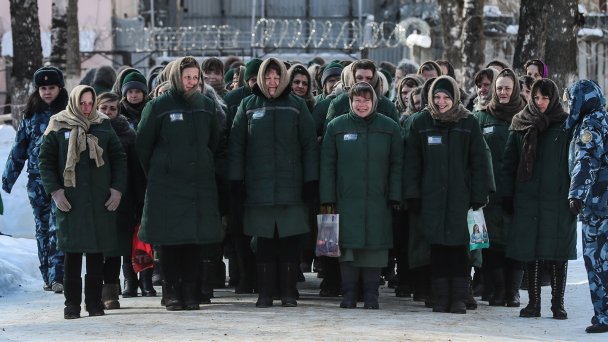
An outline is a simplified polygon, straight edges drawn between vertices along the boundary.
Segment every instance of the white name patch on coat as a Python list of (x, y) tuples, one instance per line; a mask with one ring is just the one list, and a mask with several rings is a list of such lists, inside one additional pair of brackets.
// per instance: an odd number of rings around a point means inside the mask
[(357, 140), (358, 136), (356, 133), (353, 133), (349, 134), (345, 134), (343, 140), (346, 141), (352, 141)]
[(69, 132), (64, 132), (64, 139), (68, 140), (70, 136), (70, 132), (68, 131)]
[(263, 110), (259, 110), (252, 113), (252, 119), (259, 119), (264, 117), (265, 113), (265, 111)]
[(170, 116), (170, 121), (172, 122), (179, 121), (183, 121), (183, 113), (171, 113)]
[(483, 134), (489, 134), (494, 132), (494, 126), (487, 126), (489, 127), (484, 127), (483, 130)]
[(438, 145), (442, 144), (442, 136), (428, 136), (427, 141), (428, 145)]

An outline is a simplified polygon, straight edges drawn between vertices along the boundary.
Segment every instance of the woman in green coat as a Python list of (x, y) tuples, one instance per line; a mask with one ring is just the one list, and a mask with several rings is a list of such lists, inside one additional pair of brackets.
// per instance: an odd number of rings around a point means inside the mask
[[(489, 203), (484, 209), (484, 216), (490, 239), (490, 247), (483, 250), (483, 269), (488, 271), (484, 274), (490, 274), (493, 286), (493, 294), (489, 301), (489, 306), (499, 306), (520, 307), (519, 290), (523, 275), (523, 265), (518, 261), (505, 257), (506, 238), (508, 231), (510, 219), (504, 212), (501, 203), (501, 195), (494, 193), (489, 196)], [(473, 115), (477, 118), (484, 137), (490, 149), (495, 183), (500, 187), (500, 172), (503, 162), (503, 157), (512, 118), (526, 106), (527, 102), (521, 94), (518, 80), (514, 72), (510, 69), (504, 69), (493, 80), (490, 91), (491, 99), (485, 110), (474, 111)]]
[(465, 302), (469, 288), (470, 269), (469, 262), (469, 243), (470, 239), (467, 226), (467, 213), (469, 209), (477, 210), (486, 203), (490, 188), (489, 184), (490, 166), (485, 143), (476, 119), (460, 103), (460, 93), (454, 79), (448, 76), (440, 76), (432, 83), (428, 95), (428, 111), (422, 111), (411, 118), (409, 133), (406, 142), (406, 149), (404, 174), (405, 190), (404, 197), (407, 202), (408, 210), (418, 216), (417, 226), (422, 232), (430, 245), (430, 252), (432, 280), (431, 284), (434, 297), (433, 312), (466, 313)]
[(550, 263), (552, 293), (552, 306), (553, 318), (566, 320), (567, 316), (563, 303), (567, 271), (567, 260), (576, 259), (576, 229), (575, 216), (569, 210), (568, 192), (570, 183), (568, 164), (568, 153), (570, 138), (570, 132), (562, 130), (562, 126), (568, 115), (560, 104), (558, 88), (552, 80), (544, 79), (535, 81), (532, 87), (532, 99), (524, 109), (513, 118), (503, 160), (501, 193), (503, 197), (503, 207), (506, 212), (513, 215), (506, 248), (506, 256), (525, 263), (528, 282), (529, 304), (520, 311), (520, 317), (540, 317), (540, 278), (543, 262)]
[(199, 279), (202, 245), (218, 243), (223, 240), (220, 217), (215, 174), (214, 154), (217, 148), (220, 136), (220, 126), (217, 120), (215, 102), (200, 93), (201, 78), (199, 64), (193, 57), (184, 57), (173, 62), (170, 71), (170, 89), (147, 104), (143, 111), (136, 138), (136, 150), (147, 178), (147, 185), (139, 237), (143, 241), (159, 246), (161, 268), (164, 274), (163, 286), (166, 310), (199, 310), (197, 283)]
[(58, 243), (58, 248), (65, 252), (64, 290), (65, 300), (64, 319), (80, 318), (80, 306), (82, 299), (82, 254), (86, 252), (85, 299), (86, 309), (91, 317), (104, 314), (101, 296), (103, 281), (103, 253), (116, 249), (116, 212), (126, 187), (126, 157), (119, 139), (111, 126), (109, 118), (95, 110), (96, 94), (91, 86), (77, 86), (71, 91), (67, 108), (52, 117), (44, 134), (39, 157), (40, 174), (46, 192), (51, 195), (56, 206), (56, 220)]
[[(258, 71), (258, 81), (253, 90), (253, 95), (242, 101), (233, 123), (229, 145), (229, 177), (236, 202), (244, 202), (244, 234), (257, 238), (256, 256), (259, 295), (256, 307), (268, 307), (273, 305), (274, 288), (277, 283), (277, 274), (282, 306), (297, 306), (296, 280), (299, 273), (300, 245), (304, 234), (309, 232), (308, 203), (314, 202), (318, 196), (318, 148), (314, 123), (304, 100), (291, 92), (287, 70), (283, 62), (275, 58), (269, 58), (263, 62)], [(277, 272), (277, 259), (280, 267)]]
[(401, 200), (402, 163), (403, 145), (399, 126), (391, 119), (376, 112), (377, 98), (372, 86), (364, 82), (354, 84), (349, 91), (351, 112), (332, 120), (327, 127), (323, 141), (321, 157), (321, 202), (327, 206), (335, 206), (340, 217), (340, 243), (342, 254), (340, 261), (343, 300), (339, 307), (346, 308), (356, 308), (358, 279), (362, 278), (363, 285), (364, 309), (378, 309), (378, 281), (382, 267), (387, 267), (388, 251), (393, 245), (391, 207), (398, 208)]

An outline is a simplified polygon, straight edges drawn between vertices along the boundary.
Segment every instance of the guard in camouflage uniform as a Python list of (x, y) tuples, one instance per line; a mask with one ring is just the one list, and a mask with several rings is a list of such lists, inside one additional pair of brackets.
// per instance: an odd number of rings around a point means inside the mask
[(35, 235), (37, 242), (40, 269), (44, 283), (44, 290), (59, 293), (63, 292), (63, 264), (64, 252), (57, 250), (57, 240), (51, 213), (51, 198), (46, 194), (42, 185), (38, 164), (38, 156), (43, 134), (51, 116), (64, 109), (67, 105), (68, 95), (64, 87), (63, 73), (55, 67), (49, 66), (38, 69), (34, 74), (35, 92), (31, 94), (28, 100), (23, 118), (18, 127), (14, 143), (8, 158), (2, 178), (2, 189), (8, 193), (10, 193), (27, 160), (28, 181), (27, 186), (28, 197), (33, 210), (35, 225)]
[(586, 332), (591, 333), (608, 332), (608, 193), (606, 189), (608, 185), (608, 118), (604, 109), (606, 102), (602, 90), (595, 81), (585, 80), (580, 80), (568, 88), (566, 93), (570, 107), (570, 113), (565, 125), (566, 130), (573, 128), (574, 133), (569, 152), (571, 180), (569, 195), (570, 208), (578, 217), (582, 224), (584, 262), (588, 275), (591, 298), (594, 309), (594, 315), (592, 319), (592, 325), (586, 328)]

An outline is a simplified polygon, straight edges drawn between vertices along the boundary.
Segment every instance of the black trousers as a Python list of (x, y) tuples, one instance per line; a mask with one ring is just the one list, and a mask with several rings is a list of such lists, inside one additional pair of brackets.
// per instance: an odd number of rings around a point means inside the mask
[(275, 228), (275, 236), (272, 238), (266, 238), (258, 237), (257, 241), (256, 258), (258, 263), (269, 263), (278, 261), (281, 263), (298, 263), (299, 265), (303, 235), (296, 235), (280, 238), (279, 237)]
[[(121, 269), (121, 256), (116, 256), (114, 257), (105, 257), (104, 259), (103, 270), (104, 284), (119, 284), (120, 282), (119, 278)], [(130, 264), (130, 259), (129, 262)]]
[[(81, 277), (83, 253), (65, 253), (64, 266), (64, 277), (68, 279), (75, 279)], [(103, 261), (103, 253), (86, 253), (86, 274), (90, 276), (97, 276), (102, 277), (104, 268)]]
[(434, 279), (441, 278), (445, 278), (470, 277), (469, 250), (469, 246), (467, 245), (450, 246), (444, 245), (430, 245), (431, 269), (431, 274)]
[(490, 271), (501, 268), (507, 270), (523, 270), (523, 263), (506, 257), (504, 250), (492, 249), (493, 248), (482, 249), (483, 261), (483, 268), (486, 268)]
[(180, 282), (189, 283), (198, 281), (200, 274), (200, 264), (202, 249), (201, 245), (189, 244), (185, 244), (181, 245), (163, 245), (159, 246), (161, 268), (163, 269), (164, 280), (170, 283), (175, 284)]

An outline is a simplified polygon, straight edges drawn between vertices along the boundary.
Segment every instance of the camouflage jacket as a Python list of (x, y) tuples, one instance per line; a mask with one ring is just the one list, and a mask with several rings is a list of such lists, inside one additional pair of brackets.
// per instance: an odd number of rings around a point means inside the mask
[(38, 161), (38, 156), (40, 149), (43, 134), (47, 127), (52, 112), (49, 110), (35, 113), (29, 118), (25, 118), (21, 121), (17, 130), (16, 137), (8, 158), (2, 177), (2, 187), (8, 194), (11, 191), (27, 160), (27, 171), (31, 176), (39, 174)]
[(565, 129), (573, 129), (573, 138), (570, 145), (569, 160), (571, 179), (569, 194), (570, 199), (574, 198), (582, 200), (584, 204), (583, 216), (591, 215), (608, 216), (608, 117), (604, 109), (606, 102), (601, 89), (595, 81), (581, 80), (572, 85), (567, 89), (569, 97), (570, 114), (565, 124)]

